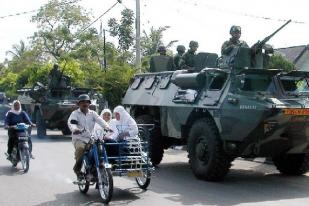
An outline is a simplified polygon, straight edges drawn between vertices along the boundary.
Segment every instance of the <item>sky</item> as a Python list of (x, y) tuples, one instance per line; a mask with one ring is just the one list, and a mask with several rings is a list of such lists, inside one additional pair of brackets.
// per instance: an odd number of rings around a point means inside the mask
[[(173, 40), (178, 40), (173, 49), (179, 44), (183, 44), (188, 48), (189, 41), (194, 40), (199, 41), (199, 46), (198, 51), (219, 53), (222, 43), (230, 37), (229, 30), (232, 25), (239, 25), (242, 29), (242, 35), (241, 39), (251, 45), (269, 35), (283, 24), (285, 20), (292, 19), (292, 23), (289, 24), (268, 42), (276, 48), (288, 47), (309, 44), (309, 19), (308, 4), (306, 0), (260, 0), (256, 1), (250, 0), (140, 0), (141, 6), (141, 30), (149, 34), (150, 26), (157, 28), (161, 26), (169, 26), (170, 28), (163, 33), (163, 41), (166, 44)], [(36, 12), (16, 16), (0, 18), (0, 24), (1, 28), (0, 37), (0, 62), (11, 57), (6, 55), (6, 51), (10, 50), (14, 44), (18, 44), (20, 40), (29, 41), (29, 37), (37, 30), (36, 25), (30, 22), (31, 18)], [(27, 11), (39, 9), (42, 5), (48, 2), (48, 0), (1, 0), (0, 17)], [(115, 0), (81, 0), (80, 4), (92, 13), (94, 19), (103, 13), (117, 1)], [(107, 22), (109, 18), (121, 18), (121, 11), (125, 8), (129, 8), (135, 11), (135, 0), (122, 0), (124, 4), (119, 4), (104, 16), (102, 18), (103, 27), (107, 29)], [(107, 40), (115, 42), (115, 38), (107, 36)], [(99, 22), (93, 25), (93, 27), (99, 28)]]

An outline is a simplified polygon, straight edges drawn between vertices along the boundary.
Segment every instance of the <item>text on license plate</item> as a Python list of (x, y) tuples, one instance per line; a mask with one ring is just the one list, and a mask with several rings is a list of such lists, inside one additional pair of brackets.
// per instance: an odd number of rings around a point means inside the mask
[(307, 109), (284, 109), (284, 114), (287, 115), (298, 115), (305, 116), (309, 116), (309, 108), (305, 108)]

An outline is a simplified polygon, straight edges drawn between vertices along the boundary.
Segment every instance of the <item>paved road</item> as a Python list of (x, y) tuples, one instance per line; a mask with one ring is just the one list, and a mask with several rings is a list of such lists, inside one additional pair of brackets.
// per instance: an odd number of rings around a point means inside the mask
[[(149, 190), (143, 191), (138, 188), (135, 182), (129, 179), (114, 177), (114, 195), (110, 205), (135, 205), (139, 206), (152, 205), (168, 206), (181, 205), (214, 205), (225, 206), (234, 205), (249, 206), (253, 205), (260, 206), (287, 206), (291, 205), (304, 206), (308, 206), (309, 198), (309, 180), (308, 176), (295, 177), (288, 177), (278, 174), (272, 165), (268, 165), (240, 160), (235, 161), (231, 170), (224, 182), (216, 183), (205, 182), (197, 180), (192, 174), (184, 151), (174, 150), (170, 150), (165, 153), (165, 157), (161, 165), (155, 172)], [(99, 194), (95, 189), (91, 188), (87, 195), (82, 195), (76, 186), (72, 184), (74, 177), (72, 170), (73, 160), (73, 149), (69, 137), (63, 137), (57, 132), (49, 132), (48, 138), (41, 140), (34, 137), (34, 152), (36, 159), (31, 162), (29, 173), (25, 174), (19, 171), (20, 167), (12, 168), (9, 163), (4, 157), (3, 153), (6, 149), (6, 131), (0, 128), (0, 206), (24, 206), (33, 205), (37, 206), (82, 205), (101, 205)]]

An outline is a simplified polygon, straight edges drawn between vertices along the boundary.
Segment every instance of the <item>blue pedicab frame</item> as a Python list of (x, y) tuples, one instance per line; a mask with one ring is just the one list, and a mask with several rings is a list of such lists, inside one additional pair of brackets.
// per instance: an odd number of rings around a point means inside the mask
[[(140, 188), (146, 190), (150, 183), (151, 178), (151, 174), (154, 169), (150, 161), (148, 150), (148, 142), (146, 141), (149, 137), (151, 128), (153, 128), (153, 125), (139, 124), (138, 127), (139, 131), (138, 138), (135, 138), (117, 143), (108, 143), (103, 140), (93, 140), (88, 143), (86, 151), (84, 152), (82, 165), (83, 181), (73, 183), (78, 185), (80, 192), (87, 194), (90, 185), (96, 184), (96, 186), (99, 191), (101, 198), (105, 204), (108, 204), (112, 197), (113, 191), (113, 176), (125, 176), (134, 178)], [(116, 147), (118, 151), (117, 156), (108, 156), (106, 150), (105, 146), (112, 146)]]
[[(105, 149), (104, 157), (104, 161), (108, 164), (112, 163), (111, 169), (113, 176), (122, 176), (131, 177), (135, 178), (136, 182), (141, 189), (147, 189), (150, 183), (151, 178), (151, 174), (154, 170), (154, 167), (153, 167), (149, 157), (148, 143), (148, 139), (150, 135), (149, 131), (153, 129), (154, 125), (152, 124), (138, 124), (138, 128), (139, 132), (138, 137), (125, 140), (115, 143), (104, 143), (104, 145), (109, 146), (113, 146), (117, 152), (117, 156), (108, 156)], [(120, 127), (116, 129), (121, 130)]]

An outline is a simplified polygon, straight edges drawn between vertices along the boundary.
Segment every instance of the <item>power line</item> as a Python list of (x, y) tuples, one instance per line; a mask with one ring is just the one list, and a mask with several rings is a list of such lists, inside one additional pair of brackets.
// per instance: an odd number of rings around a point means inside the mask
[(79, 33), (81, 33), (88, 29), (88, 28), (100, 19), (112, 9), (119, 3), (121, 3), (121, 0), (120, 2), (118, 1), (116, 2), (108, 9), (102, 14), (89, 24), (80, 31)]
[(17, 16), (24, 15), (31, 13), (33, 13), (39, 11), (39, 9), (36, 9), (34, 10), (21, 12), (13, 14), (6, 15), (4, 16), (0, 16), (0, 19), (4, 19), (5, 18)]
[[(25, 15), (36, 12), (37, 12), (41, 9), (35, 9), (33, 10), (27, 11), (15, 13), (16, 14), (11, 14), (3, 16), (0, 16), (0, 19), (5, 19), (5, 18), (18, 16)], [(75, 3), (80, 0), (74, 0), (72, 1), (66, 2), (57, 4), (56, 6), (59, 6), (69, 4)]]
[[(244, 16), (252, 18), (267, 20), (284, 22), (288, 21), (287, 19), (283, 19), (273, 18), (265, 16), (261, 16), (248, 13), (241, 12), (235, 11), (228, 9), (223, 8), (219, 8), (213, 5), (207, 4), (206, 3), (201, 1), (202, 2), (197, 3), (195, 0), (194, 2), (185, 0), (181, 0), (183, 3), (188, 4), (195, 6), (199, 6), (201, 5), (211, 10), (213, 10), (217, 11), (221, 13), (228, 13), (237, 15), (242, 16)], [(293, 20), (292, 23), (299, 24), (308, 24), (308, 22), (302, 21)]]

